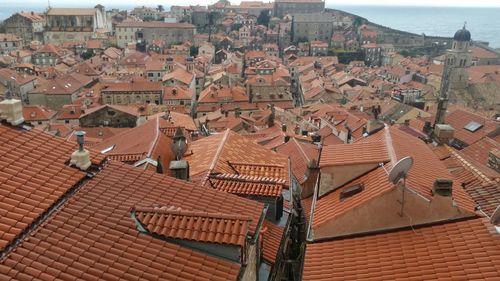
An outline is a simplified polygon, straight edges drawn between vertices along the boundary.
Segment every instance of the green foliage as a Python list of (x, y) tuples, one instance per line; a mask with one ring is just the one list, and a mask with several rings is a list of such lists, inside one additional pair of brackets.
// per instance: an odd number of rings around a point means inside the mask
[(163, 12), (164, 10), (164, 9), (163, 5), (159, 5), (158, 4), (157, 9), (159, 12)]
[(190, 56), (194, 57), (198, 55), (198, 53), (199, 47), (197, 47), (193, 45), (193, 46), (190, 47)]
[(270, 19), (270, 11), (266, 9), (267, 10), (262, 10), (257, 19), (257, 24), (260, 25), (268, 26)]
[(82, 59), (86, 60), (89, 59), (94, 56), (94, 55), (93, 51), (89, 50), (86, 51), (81, 53), (81, 55), (80, 55)]
[(348, 64), (352, 61), (364, 61), (365, 57), (363, 52), (359, 51), (353, 51), (339, 50), (331, 49), (327, 52), (329, 56), (337, 56), (339, 60), (340, 63), (344, 64)]
[(304, 36), (302, 37), (297, 38), (297, 43), (308, 42), (308, 41), (307, 37)]
[(238, 30), (243, 26), (241, 23), (239, 24), (232, 24), (231, 27), (231, 31)]
[(145, 22), (153, 21), (157, 20), (153, 17), (151, 16), (147, 16), (143, 18), (144, 23)]

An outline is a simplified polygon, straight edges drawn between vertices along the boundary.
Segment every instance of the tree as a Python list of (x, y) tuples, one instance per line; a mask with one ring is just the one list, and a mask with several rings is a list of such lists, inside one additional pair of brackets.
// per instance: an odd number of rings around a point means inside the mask
[(270, 19), (270, 11), (268, 10), (262, 10), (259, 15), (257, 19), (257, 24), (261, 25), (268, 26)]
[(92, 50), (88, 50), (86, 51), (81, 53), (80, 55), (82, 59), (87, 60), (94, 56), (94, 55)]
[(159, 5), (158, 4), (157, 9), (159, 12), (163, 12), (164, 10), (164, 9), (163, 5)]
[(193, 46), (190, 47), (190, 56), (194, 57), (198, 55), (198, 53), (199, 47), (197, 47), (193, 45)]

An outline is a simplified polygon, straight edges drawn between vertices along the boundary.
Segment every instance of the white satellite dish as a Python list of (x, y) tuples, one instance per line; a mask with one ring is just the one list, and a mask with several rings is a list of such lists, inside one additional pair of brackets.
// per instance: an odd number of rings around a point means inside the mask
[(407, 156), (398, 161), (394, 166), (389, 173), (389, 181), (393, 183), (393, 184), (397, 184), (401, 179), (406, 179), (407, 176), (409, 171), (413, 164), (413, 158), (409, 156)]
[(496, 225), (500, 224), (500, 204), (493, 213), (490, 219), (491, 223), (495, 225)]
[(401, 204), (401, 209), (399, 213), (400, 216), (402, 217), (404, 213), (405, 194), (406, 186), (406, 179), (409, 171), (413, 164), (413, 158), (409, 156), (408, 156), (399, 160), (394, 166), (389, 173), (388, 177), (390, 182), (391, 182), (395, 185), (398, 184), (401, 179), (403, 180), (402, 187), (402, 199), (397, 201)]

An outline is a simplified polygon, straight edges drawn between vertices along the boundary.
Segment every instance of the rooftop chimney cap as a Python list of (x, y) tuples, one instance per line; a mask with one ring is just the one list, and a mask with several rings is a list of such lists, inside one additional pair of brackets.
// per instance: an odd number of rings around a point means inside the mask
[(78, 131), (75, 133), (77, 140), (77, 142), (79, 146), (79, 151), (83, 151), (84, 149), (84, 137), (86, 134), (86, 132), (82, 131)]

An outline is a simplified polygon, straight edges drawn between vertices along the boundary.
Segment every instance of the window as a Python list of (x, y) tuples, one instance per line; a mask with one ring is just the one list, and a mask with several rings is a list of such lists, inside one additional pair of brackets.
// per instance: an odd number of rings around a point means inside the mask
[(464, 125), (464, 129), (465, 129), (471, 132), (474, 132), (478, 130), (483, 127), (483, 125), (473, 121), (469, 122), (465, 127)]
[(339, 196), (341, 201), (342, 201), (359, 193), (364, 190), (364, 186), (363, 184), (359, 184), (349, 187), (348, 187), (341, 191), (340, 195)]

